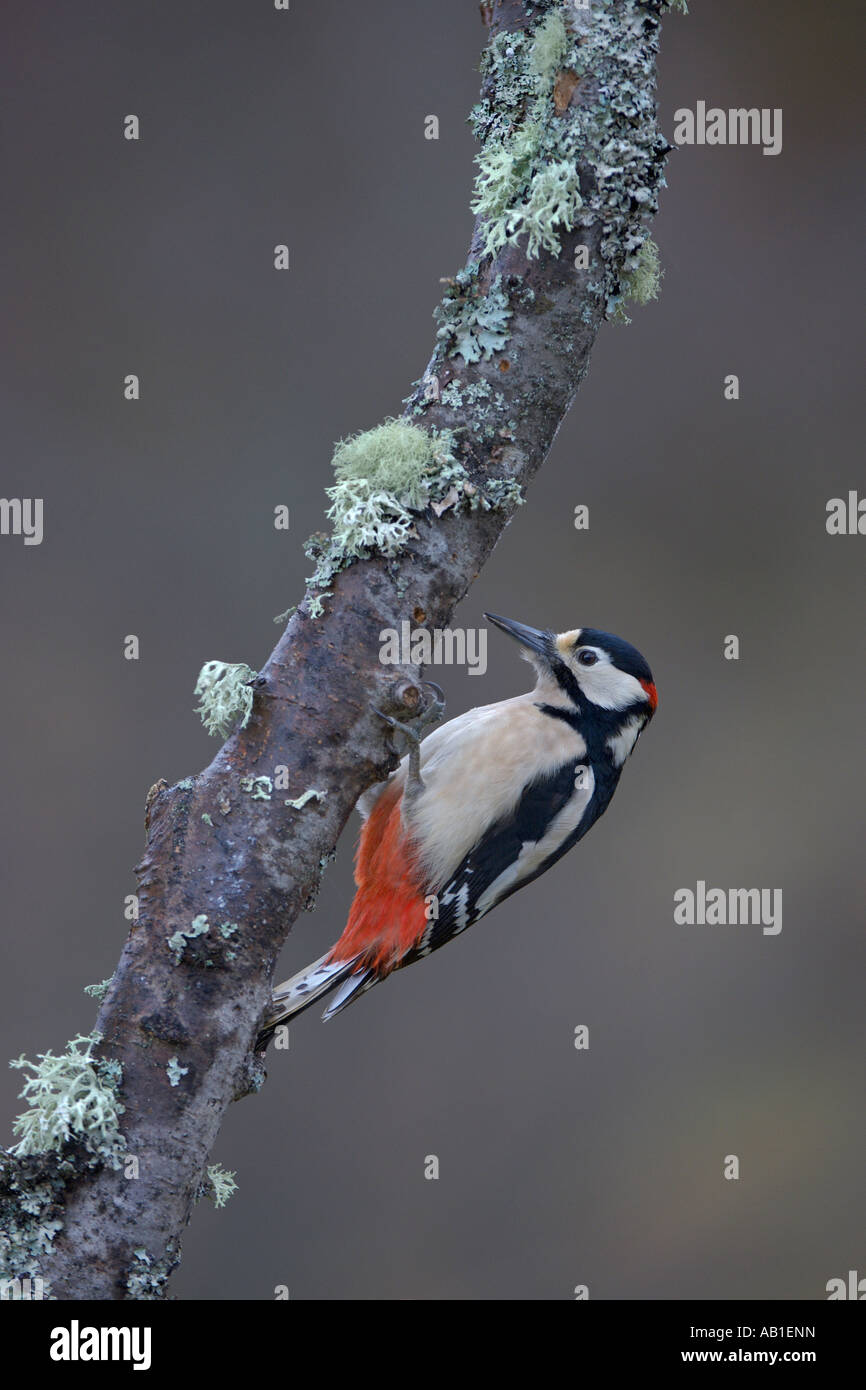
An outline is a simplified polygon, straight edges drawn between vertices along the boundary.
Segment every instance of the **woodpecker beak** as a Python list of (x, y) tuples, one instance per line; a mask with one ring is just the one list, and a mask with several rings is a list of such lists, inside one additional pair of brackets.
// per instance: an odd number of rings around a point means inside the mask
[(484, 617), (531, 651), (549, 660), (552, 656), (551, 643), (551, 634), (505, 618), (489, 613), (484, 613)]

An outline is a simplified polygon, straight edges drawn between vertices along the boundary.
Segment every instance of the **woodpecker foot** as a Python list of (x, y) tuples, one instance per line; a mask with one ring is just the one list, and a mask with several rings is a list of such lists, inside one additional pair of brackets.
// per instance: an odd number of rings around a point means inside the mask
[[(405, 794), (410, 797), (425, 789), (420, 774), (420, 745), (423, 732), (431, 725), (439, 721), (446, 707), (444, 692), (436, 683), (429, 681), (423, 683), (422, 688), (433, 691), (433, 698), (428, 706), (417, 716), (410, 721), (402, 722), (371, 705), (370, 708), (394, 730), (403, 734), (408, 744), (408, 771)], [(397, 755), (400, 751), (390, 744), (390, 751)]]

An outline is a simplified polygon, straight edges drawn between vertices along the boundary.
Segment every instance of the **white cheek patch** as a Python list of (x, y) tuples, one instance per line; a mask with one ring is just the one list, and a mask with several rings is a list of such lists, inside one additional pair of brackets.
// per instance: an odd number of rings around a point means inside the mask
[(582, 690), (587, 699), (601, 708), (612, 710), (624, 709), (633, 704), (646, 701), (646, 693), (636, 678), (620, 670), (603, 656), (595, 666), (585, 667), (575, 662), (572, 667)]

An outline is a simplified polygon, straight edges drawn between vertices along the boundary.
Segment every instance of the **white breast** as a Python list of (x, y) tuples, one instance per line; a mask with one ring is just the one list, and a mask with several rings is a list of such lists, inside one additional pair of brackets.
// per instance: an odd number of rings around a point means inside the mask
[[(568, 761), (584, 758), (587, 751), (582, 737), (566, 722), (543, 714), (536, 706), (537, 691), (513, 699), (469, 711), (431, 733), (421, 746), (421, 771), (426, 790), (406, 809), (407, 823), (420, 848), (428, 884), (440, 886), (447, 882), (467, 852), (479, 841), (490, 825), (513, 812), (526, 785), (537, 777), (554, 771)], [(557, 823), (573, 809), (578, 820), (590, 793), (575, 796), (557, 818)], [(381, 786), (366, 794), (358, 808), (367, 815), (381, 792)], [(393, 776), (403, 784), (406, 774), (406, 758)], [(548, 834), (559, 835), (559, 843), (567, 831), (555, 830), (556, 821)]]

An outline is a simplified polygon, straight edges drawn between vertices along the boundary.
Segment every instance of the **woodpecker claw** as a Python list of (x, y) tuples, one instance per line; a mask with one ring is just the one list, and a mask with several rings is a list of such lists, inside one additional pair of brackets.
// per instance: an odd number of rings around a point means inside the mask
[(404, 734), (410, 742), (419, 742), (421, 734), (428, 726), (439, 721), (446, 707), (445, 695), (440, 686), (433, 681), (423, 682), (423, 688), (433, 690), (434, 698), (428, 706), (411, 720), (401, 721), (370, 704), (370, 709), (392, 728)]
[[(423, 688), (432, 690), (434, 698), (428, 706), (410, 721), (402, 722), (371, 705), (371, 710), (393, 729), (403, 734), (408, 743), (408, 768), (406, 786), (407, 798), (415, 795), (424, 789), (424, 784), (420, 776), (420, 745), (422, 733), (429, 725), (439, 721), (445, 709), (445, 700), (444, 691), (434, 681), (423, 682)], [(399, 756), (399, 750), (389, 741), (387, 747), (394, 756)]]
[(446, 702), (444, 693), (439, 685), (432, 681), (428, 681), (423, 684), (434, 692), (434, 699), (422, 715), (422, 727), (440, 721), (446, 707)]

